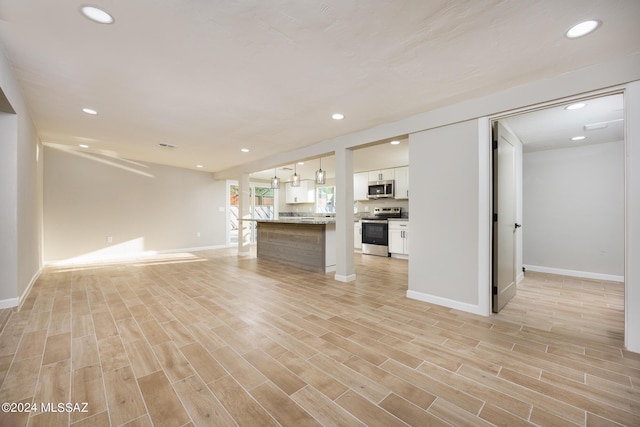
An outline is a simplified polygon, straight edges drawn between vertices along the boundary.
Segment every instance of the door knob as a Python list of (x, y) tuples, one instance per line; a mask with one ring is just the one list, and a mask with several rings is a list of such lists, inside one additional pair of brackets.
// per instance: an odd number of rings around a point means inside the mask
[(515, 227), (516, 229), (522, 227), (522, 225), (517, 223), (515, 223)]

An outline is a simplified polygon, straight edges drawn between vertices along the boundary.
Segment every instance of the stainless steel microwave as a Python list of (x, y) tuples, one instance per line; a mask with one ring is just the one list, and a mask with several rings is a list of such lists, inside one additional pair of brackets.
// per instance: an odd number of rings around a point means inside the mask
[(393, 198), (394, 196), (394, 180), (384, 180), (382, 181), (370, 181), (368, 184), (368, 190), (367, 195), (368, 199)]

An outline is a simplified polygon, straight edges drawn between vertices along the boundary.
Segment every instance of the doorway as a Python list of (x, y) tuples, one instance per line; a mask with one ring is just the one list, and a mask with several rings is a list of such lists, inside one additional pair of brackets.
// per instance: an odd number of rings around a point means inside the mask
[[(277, 192), (269, 186), (258, 184), (251, 184), (250, 189), (250, 210), (252, 219), (274, 219), (277, 214)], [(239, 199), (240, 195), (238, 182), (230, 181), (228, 184), (228, 210), (229, 214), (228, 219), (228, 233), (229, 237), (228, 242), (229, 246), (238, 244), (239, 228), (239, 219), (240, 215), (239, 208)], [(250, 243), (255, 243), (257, 239), (257, 231), (256, 222), (252, 221), (250, 229)]]
[[(500, 255), (500, 244), (494, 230), (492, 288), (500, 275), (496, 271), (496, 264), (513, 263), (517, 282), (524, 277), (521, 272), (526, 271), (529, 278), (537, 274), (537, 280), (560, 281), (560, 286), (575, 287), (581, 286), (585, 289), (598, 289), (605, 298), (610, 291), (617, 295), (624, 292), (624, 144), (623, 105), (622, 92), (569, 101), (549, 107), (497, 119), (492, 123), (502, 124), (513, 132), (522, 142), (522, 155), (515, 168), (521, 167), (521, 215), (516, 214), (514, 225), (515, 254)], [(621, 304), (614, 303), (612, 309), (624, 312), (624, 295)], [(492, 311), (497, 312), (506, 305), (493, 302)], [(499, 199), (501, 191), (494, 183), (494, 200)], [(499, 168), (494, 163), (493, 170), (494, 176)], [(522, 229), (517, 229), (515, 224), (522, 224)]]

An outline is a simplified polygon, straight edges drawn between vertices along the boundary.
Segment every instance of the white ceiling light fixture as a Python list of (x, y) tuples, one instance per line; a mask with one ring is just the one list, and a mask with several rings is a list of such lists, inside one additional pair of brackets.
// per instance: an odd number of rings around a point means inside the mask
[(96, 110), (89, 108), (83, 108), (82, 111), (87, 114), (92, 115), (96, 115), (98, 114)]
[(89, 146), (85, 144), (79, 144), (79, 147), (82, 148), (89, 148)]
[(81, 13), (87, 18), (97, 23), (104, 24), (111, 24), (114, 22), (114, 18), (108, 13), (103, 10), (93, 6), (86, 5), (81, 7)]
[(587, 104), (579, 102), (581, 103), (574, 103), (569, 105), (565, 107), (565, 110), (575, 110), (583, 108), (586, 106), (586, 105)]
[(322, 170), (321, 165), (321, 157), (320, 160), (320, 168), (315, 172), (315, 176), (316, 184), (325, 184), (326, 182), (326, 171)]
[(400, 143), (400, 141), (396, 140), (394, 140), (389, 143), (392, 145), (399, 145)]
[(609, 124), (611, 124), (621, 122), (625, 120), (621, 118), (619, 119), (615, 119), (604, 122), (589, 124), (584, 125), (584, 130), (594, 130), (607, 128)]
[(246, 148), (242, 148), (240, 151), (244, 153), (248, 153), (250, 150)]
[(606, 122), (600, 122), (602, 123), (597, 123), (584, 125), (583, 129), (587, 131), (600, 129), (604, 129), (608, 127), (608, 123)]
[(601, 22), (598, 20), (588, 20), (577, 24), (571, 27), (565, 34), (566, 38), (573, 39), (582, 37), (592, 32), (600, 26)]
[(344, 119), (344, 115), (340, 113), (335, 113), (330, 117), (335, 120), (340, 120)]
[(279, 189), (280, 187), (280, 179), (277, 175), (277, 169), (278, 168), (274, 169), (274, 176), (271, 180), (271, 188), (274, 189)]
[(198, 168), (203, 168), (203, 165), (199, 164), (195, 166)]
[(571, 138), (572, 141), (580, 141), (586, 139), (586, 137), (584, 136), (576, 136)]
[(300, 186), (300, 182), (301, 180), (300, 175), (297, 174), (297, 165), (294, 164), (294, 173), (291, 178), (291, 186), (294, 187), (298, 187)]

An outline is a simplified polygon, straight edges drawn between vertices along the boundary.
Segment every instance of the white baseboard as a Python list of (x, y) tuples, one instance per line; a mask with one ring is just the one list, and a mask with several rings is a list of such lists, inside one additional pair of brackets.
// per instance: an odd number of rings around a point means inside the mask
[(40, 267), (36, 273), (35, 273), (26, 289), (25, 290), (19, 298), (19, 307), (21, 308), (23, 304), (30, 292), (33, 286), (41, 274), (42, 272), (42, 267)]
[(35, 283), (39, 277), (42, 271), (42, 268), (39, 268), (30, 281), (30, 282), (24, 291), (19, 297), (0, 300), (0, 309), (3, 309), (17, 307), (21, 307), (32, 288)]
[(407, 298), (413, 299), (434, 304), (459, 310), (470, 313), (485, 316), (490, 315), (484, 311), (479, 305), (475, 305), (449, 299), (410, 290), (407, 290), (406, 294)]
[(624, 276), (606, 274), (571, 270), (548, 267), (528, 265), (523, 265), (524, 268), (529, 271), (545, 273), (561, 275), (573, 277), (600, 280), (620, 282), (624, 282)]
[(516, 284), (521, 282), (524, 278), (524, 272), (521, 272), (517, 275), (516, 280)]
[(0, 309), (4, 309), (11, 308), (15, 307), (19, 305), (19, 298), (15, 297), (17, 298), (12, 298), (1, 300), (0, 301)]
[(343, 275), (335, 274), (334, 279), (338, 281), (345, 282), (351, 282), (356, 280), (356, 274), (347, 275)]

